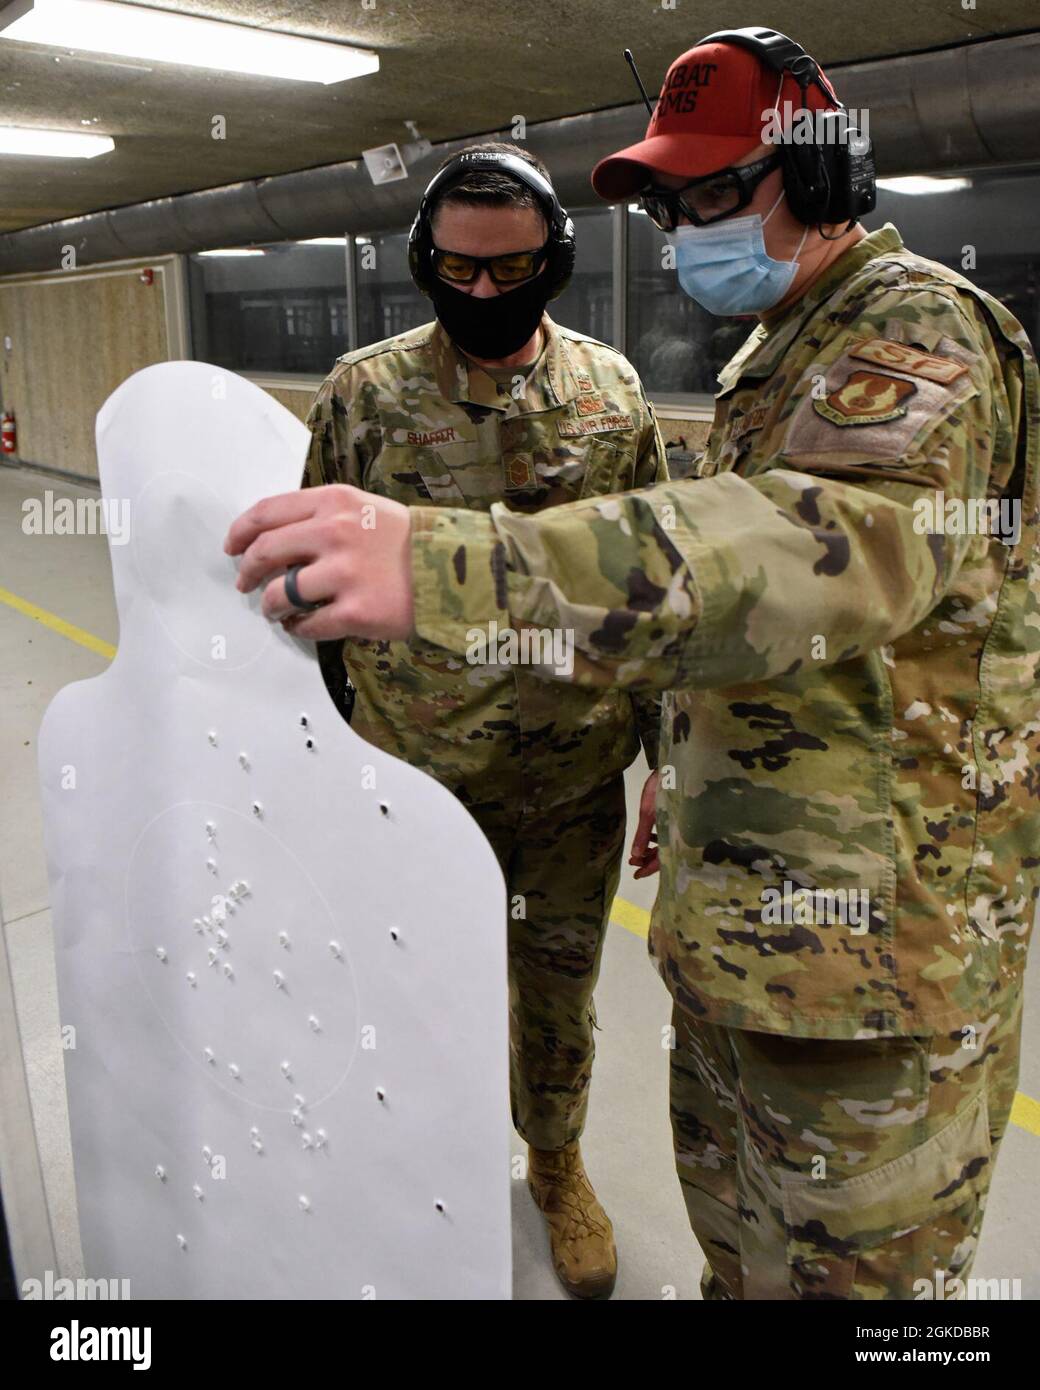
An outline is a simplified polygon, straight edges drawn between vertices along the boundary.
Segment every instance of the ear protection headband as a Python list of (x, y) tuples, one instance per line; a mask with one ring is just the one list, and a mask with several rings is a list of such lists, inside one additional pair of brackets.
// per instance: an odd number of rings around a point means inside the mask
[(409, 234), (408, 255), (410, 273), (417, 287), (429, 295), (433, 279), (431, 260), (433, 245), (431, 225), (433, 212), (439, 199), (476, 169), (498, 171), (525, 185), (534, 193), (548, 224), (548, 251), (545, 274), (549, 278), (550, 300), (558, 297), (566, 287), (572, 274), (575, 255), (575, 234), (573, 222), (561, 205), (551, 184), (535, 168), (519, 157), (507, 153), (475, 151), (460, 154), (434, 176), (423, 194)]
[(876, 206), (876, 187), (873, 151), (870, 141), (849, 125), (848, 113), (821, 72), (818, 64), (800, 45), (783, 34), (767, 28), (751, 27), (713, 32), (699, 43), (731, 43), (753, 52), (768, 68), (779, 75), (789, 72), (800, 86), (802, 107), (807, 109), (806, 94), (812, 84), (838, 109), (808, 112), (814, 123), (814, 141), (804, 143), (784, 142), (780, 147), (785, 192), (793, 215), (808, 225), (851, 223)]

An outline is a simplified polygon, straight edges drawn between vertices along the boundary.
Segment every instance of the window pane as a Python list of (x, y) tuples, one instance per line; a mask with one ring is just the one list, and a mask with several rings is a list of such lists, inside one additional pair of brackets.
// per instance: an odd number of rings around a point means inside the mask
[(415, 287), (409, 272), (407, 258), (407, 232), (395, 232), (356, 238), (355, 258), (358, 310), (359, 346), (366, 346), (431, 321), (434, 317), (432, 302)]
[(189, 258), (194, 353), (197, 358), (237, 371), (324, 375), (335, 357), (347, 350), (345, 244), (276, 243), (262, 248), (263, 254), (235, 256), (194, 255)]
[(606, 343), (613, 343), (612, 286), (612, 219), (610, 209), (579, 210), (571, 214), (575, 226), (576, 248), (575, 269), (569, 285), (562, 295), (547, 306), (550, 317), (557, 322)]
[(687, 394), (707, 396), (718, 390), (716, 375), (738, 348), (758, 321), (753, 316), (720, 319), (708, 313), (680, 289), (675, 270), (662, 268), (662, 249), (668, 248), (664, 236), (641, 210), (630, 210), (628, 216), (629, 240), (629, 264), (627, 314), (628, 354), (649, 393), (657, 396)]
[[(946, 191), (911, 193), (879, 186), (877, 208), (863, 222), (871, 230), (893, 221), (909, 250), (955, 269), (1003, 302), (1024, 326), (1036, 350), (1040, 345), (1040, 250), (1037, 245), (1035, 219), (1026, 212), (1037, 206), (1040, 198), (1040, 174), (1033, 172), (1007, 173), (981, 173), (963, 174), (969, 186), (959, 188), (948, 182)], [(934, 175), (945, 181), (954, 176)]]

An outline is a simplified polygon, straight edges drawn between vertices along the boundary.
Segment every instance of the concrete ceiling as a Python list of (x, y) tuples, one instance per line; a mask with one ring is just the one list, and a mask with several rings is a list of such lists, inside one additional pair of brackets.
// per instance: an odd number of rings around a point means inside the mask
[[(403, 122), (411, 118), (433, 142), (502, 128), (518, 113), (530, 123), (632, 102), (635, 92), (620, 49), (631, 46), (648, 89), (655, 94), (669, 61), (704, 34), (722, 26), (773, 25), (791, 33), (826, 65), (919, 51), (1035, 29), (1037, 0), (985, 0), (974, 10), (956, 0), (874, 0), (858, 6), (835, 5), (832, 0), (800, 0), (795, 25), (789, 1), (722, 4), (688, 0), (600, 0), (366, 0), (291, 0), (169, 0), (158, 7), (315, 37), (340, 40), (378, 51), (381, 72), (329, 87), (140, 62), (0, 39), (0, 124), (107, 133), (116, 141), (115, 151), (91, 160), (62, 160), (0, 155), (0, 232), (149, 199), (357, 157), (363, 149), (410, 138)], [(226, 117), (226, 140), (211, 139), (213, 116)]]

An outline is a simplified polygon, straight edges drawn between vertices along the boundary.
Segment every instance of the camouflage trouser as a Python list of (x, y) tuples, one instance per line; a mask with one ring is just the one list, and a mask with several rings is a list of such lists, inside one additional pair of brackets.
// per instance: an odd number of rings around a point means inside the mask
[(705, 1299), (910, 1299), (926, 1296), (922, 1282), (943, 1271), (947, 1297), (951, 1279), (967, 1277), (973, 1260), (992, 1170), (1013, 1102), (1018, 1069), (1021, 992), (992, 1009), (974, 1028), (940, 1035), (867, 1041), (810, 1040), (731, 1029), (701, 1022), (677, 1005), (672, 1009), (676, 1043), (671, 1062), (671, 1116), (678, 1172), (692, 1227), (708, 1261), (700, 1284)]
[(595, 1016), (592, 995), (598, 974), (611, 903), (617, 888), (625, 834), (624, 780), (619, 776), (584, 798), (543, 812), (522, 812), (514, 807), (468, 807), (497, 853), (507, 885), (510, 1033), (510, 1085), (513, 1122), (522, 1136), (536, 1148), (557, 1150), (580, 1136), (584, 1127), (593, 1057)]

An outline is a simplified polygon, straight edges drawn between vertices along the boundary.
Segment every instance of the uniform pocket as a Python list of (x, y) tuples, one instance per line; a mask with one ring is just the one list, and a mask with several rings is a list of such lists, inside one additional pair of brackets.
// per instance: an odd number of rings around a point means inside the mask
[(432, 449), (385, 444), (366, 471), (363, 485), (367, 491), (390, 497), (407, 505), (436, 503), (460, 507), (468, 505), (467, 499), (444, 458)]
[(989, 1183), (992, 1154), (985, 1092), (981, 1092), (957, 1117), (925, 1142), (870, 1172), (839, 1180), (814, 1180), (805, 1174), (785, 1173), (780, 1177), (789, 1275), (794, 1296), (805, 1299), (911, 1299), (922, 1296), (920, 1281), (933, 1281), (938, 1270), (955, 1274), (969, 1262), (984, 1195)]
[(608, 439), (594, 439), (589, 439), (586, 455), (585, 469), (580, 494), (581, 498), (604, 495), (631, 489), (634, 481), (634, 454), (619, 447)]

